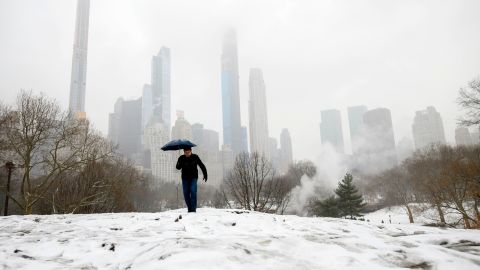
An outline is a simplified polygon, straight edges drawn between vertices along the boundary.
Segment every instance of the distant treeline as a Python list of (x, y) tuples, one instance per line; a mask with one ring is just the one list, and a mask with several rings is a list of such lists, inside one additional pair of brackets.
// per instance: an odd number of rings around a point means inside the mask
[(437, 210), (439, 222), (445, 225), (445, 212), (457, 213), (461, 216), (465, 228), (480, 228), (480, 214), (479, 210), (480, 196), (480, 145), (472, 146), (460, 146), (456, 147), (445, 145), (432, 145), (431, 147), (415, 152), (413, 156), (405, 160), (401, 165), (372, 176), (364, 176), (363, 192), (370, 198), (374, 198), (385, 205), (403, 205), (408, 213), (410, 222), (414, 222), (414, 215), (412, 209), (412, 203), (428, 203)]

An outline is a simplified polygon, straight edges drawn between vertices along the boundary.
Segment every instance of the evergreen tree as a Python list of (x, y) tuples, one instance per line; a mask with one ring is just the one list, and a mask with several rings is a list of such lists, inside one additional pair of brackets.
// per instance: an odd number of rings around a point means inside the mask
[(365, 205), (363, 202), (363, 198), (361, 194), (359, 194), (357, 189), (353, 183), (353, 179), (352, 175), (347, 173), (344, 177), (340, 183), (339, 181), (338, 188), (334, 191), (338, 197), (338, 207), (340, 211), (342, 216), (346, 216), (349, 215), (351, 219), (354, 216), (360, 216), (360, 212)]
[(337, 198), (333, 195), (324, 200), (316, 200), (312, 202), (310, 208), (311, 214), (322, 217), (339, 217), (341, 213), (338, 207), (338, 202)]

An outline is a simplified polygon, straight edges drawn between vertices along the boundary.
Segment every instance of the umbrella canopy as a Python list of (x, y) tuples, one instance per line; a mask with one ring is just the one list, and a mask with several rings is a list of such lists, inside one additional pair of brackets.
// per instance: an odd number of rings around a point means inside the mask
[(161, 149), (165, 151), (171, 151), (183, 149), (188, 148), (195, 147), (196, 145), (188, 140), (176, 139), (178, 140), (173, 140), (164, 145)]

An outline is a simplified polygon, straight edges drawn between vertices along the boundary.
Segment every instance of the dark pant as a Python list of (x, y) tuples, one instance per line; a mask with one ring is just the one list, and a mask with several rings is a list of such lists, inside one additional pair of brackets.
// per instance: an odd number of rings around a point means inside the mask
[(188, 212), (196, 212), (197, 204), (197, 178), (193, 178), (195, 179), (182, 179), (182, 184), (184, 197), (188, 210)]

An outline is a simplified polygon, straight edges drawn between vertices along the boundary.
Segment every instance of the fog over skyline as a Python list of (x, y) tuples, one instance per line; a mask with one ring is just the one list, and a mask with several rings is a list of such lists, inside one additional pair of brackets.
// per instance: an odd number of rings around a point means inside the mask
[[(222, 132), (222, 118), (220, 62), (223, 35), (228, 28), (235, 28), (237, 33), (242, 126), (248, 126), (248, 76), (250, 68), (261, 68), (265, 82), (270, 136), (279, 139), (282, 128), (288, 128), (292, 137), (293, 159), (316, 158), (320, 153), (320, 110), (339, 109), (342, 115), (343, 132), (346, 149), (350, 154), (350, 138), (348, 130), (347, 106), (365, 105), (370, 109), (384, 107), (391, 110), (396, 143), (404, 137), (412, 138), (412, 125), (415, 112), (433, 105), (442, 116), (447, 143), (454, 143), (456, 120), (460, 113), (456, 104), (459, 89), (480, 74), (480, 1), (202, 1), (162, 1), (92, 0), (90, 6), (90, 22), (85, 110), (90, 121), (106, 135), (108, 127), (108, 113), (112, 112), (116, 98), (131, 99), (141, 97), (143, 84), (150, 83), (152, 57), (164, 46), (171, 49), (171, 77), (172, 115), (178, 110), (185, 110), (185, 117), (191, 124), (199, 122), (207, 128)], [(57, 99), (64, 109), (68, 107), (76, 1), (2, 0), (0, 4), (0, 101), (11, 105), (20, 89), (43, 92), (48, 96)]]

